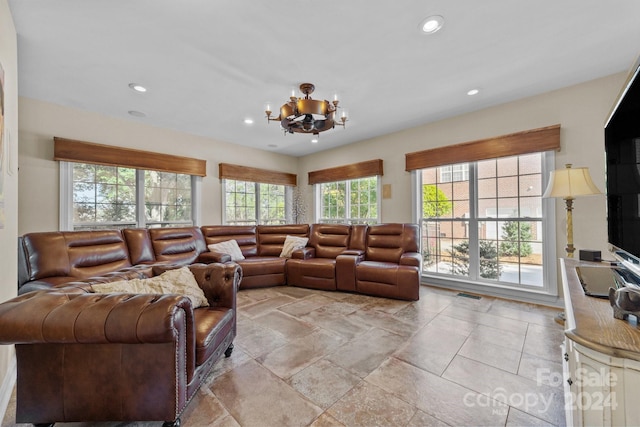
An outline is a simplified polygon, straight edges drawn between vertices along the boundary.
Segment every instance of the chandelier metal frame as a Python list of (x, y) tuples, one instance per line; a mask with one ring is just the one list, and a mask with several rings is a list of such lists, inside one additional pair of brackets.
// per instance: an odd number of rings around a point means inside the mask
[(298, 133), (319, 135), (319, 133), (334, 128), (336, 124), (344, 128), (348, 119), (345, 110), (337, 121), (336, 116), (339, 102), (336, 95), (333, 101), (321, 100), (314, 100), (309, 95), (314, 92), (315, 86), (310, 83), (302, 83), (299, 88), (305, 97), (299, 98), (292, 93), (290, 100), (281, 106), (279, 115), (271, 118), (272, 112), (268, 104), (265, 111), (268, 121), (279, 121), (285, 133)]

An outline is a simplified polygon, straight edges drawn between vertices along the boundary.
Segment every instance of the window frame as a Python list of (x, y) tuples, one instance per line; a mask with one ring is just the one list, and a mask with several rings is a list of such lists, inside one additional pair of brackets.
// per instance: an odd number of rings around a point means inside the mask
[[(510, 284), (506, 282), (473, 280), (462, 276), (454, 276), (428, 272), (421, 270), (421, 277), (427, 282), (434, 285), (470, 291), (481, 291), (486, 294), (537, 302), (544, 302), (551, 303), (556, 302), (558, 294), (556, 261), (555, 198), (541, 198), (542, 208), (543, 282), (541, 287), (535, 287), (519, 284)], [(415, 223), (422, 224), (422, 169), (415, 169), (411, 171), (412, 189), (412, 219)], [(555, 151), (542, 151), (541, 170), (541, 183), (543, 190), (547, 186), (550, 171), (554, 170), (555, 162)], [(477, 193), (473, 190), (478, 185), (474, 182), (471, 186), (470, 202), (474, 209), (477, 202)], [(476, 180), (475, 172), (471, 172), (469, 176)], [(421, 236), (420, 240), (421, 252), (423, 240)], [(476, 218), (474, 224), (481, 220)], [(470, 230), (475, 228), (470, 224)]]
[[(370, 176), (348, 179), (325, 182), (321, 182), (314, 185), (315, 215), (315, 222), (322, 223), (364, 224), (371, 224), (380, 223), (381, 219), (381, 175)], [(377, 216), (374, 218), (350, 218), (351, 206), (351, 183), (356, 180), (375, 178), (376, 182), (375, 188), (376, 194), (376, 210)], [(326, 218), (322, 217), (323, 207), (322, 186), (326, 184), (338, 184), (343, 182), (346, 190), (345, 199), (345, 218)]]
[[(60, 160), (59, 165), (60, 191), (59, 222), (59, 229), (62, 231), (74, 231), (73, 208), (74, 185), (73, 176), (73, 162)], [(170, 222), (165, 224), (171, 226), (199, 226), (201, 223), (201, 198), (202, 176), (191, 175), (191, 221)], [(148, 228), (144, 209), (139, 208), (145, 206), (144, 179), (145, 170), (126, 166), (121, 166), (136, 169), (136, 223), (132, 225), (136, 228)], [(118, 225), (114, 223), (104, 223), (105, 226), (113, 225), (113, 228), (118, 228)], [(96, 227), (100, 227), (100, 223), (95, 223)], [(89, 162), (76, 162), (81, 163), (92, 164)], [(154, 220), (152, 224), (158, 224)]]
[[(263, 225), (268, 223), (263, 222), (261, 212), (261, 190), (260, 186), (264, 185), (268, 186), (275, 185), (284, 187), (284, 209), (285, 217), (282, 224), (293, 223), (292, 211), (293, 189), (294, 188), (288, 185), (272, 183), (249, 181), (238, 179), (231, 179), (234, 181), (239, 181), (255, 185), (255, 200), (254, 215), (255, 221), (251, 223), (248, 219), (245, 224), (234, 224), (237, 225)], [(231, 178), (225, 178), (221, 180), (222, 188), (221, 194), (222, 196), (222, 224), (228, 225), (230, 220), (227, 215), (227, 182)], [(274, 225), (270, 221), (268, 224)]]

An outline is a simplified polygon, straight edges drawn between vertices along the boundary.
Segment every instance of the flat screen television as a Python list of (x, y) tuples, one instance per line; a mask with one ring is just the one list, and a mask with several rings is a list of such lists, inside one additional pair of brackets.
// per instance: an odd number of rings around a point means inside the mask
[(613, 256), (638, 275), (640, 275), (640, 57), (632, 69), (622, 91), (617, 99), (605, 125), (606, 184), (608, 239)]

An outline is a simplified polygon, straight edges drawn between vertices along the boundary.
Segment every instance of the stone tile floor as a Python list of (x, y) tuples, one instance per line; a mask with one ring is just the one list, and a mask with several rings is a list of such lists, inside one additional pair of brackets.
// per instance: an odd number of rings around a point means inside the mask
[[(408, 302), (344, 293), (318, 291), (292, 287), (280, 287), (240, 291), (238, 295), (238, 335), (232, 357), (219, 362), (182, 417), (182, 426), (456, 426), (536, 426), (565, 425), (563, 388), (557, 379), (562, 370), (560, 346), (564, 331), (553, 319), (558, 310), (529, 304), (487, 297), (472, 299), (447, 290), (422, 286), (419, 302)], [(1, 426), (15, 426), (15, 402), (12, 398)], [(158, 426), (162, 423), (103, 423), (102, 426)], [(83, 427), (90, 423), (69, 423), (59, 425)]]

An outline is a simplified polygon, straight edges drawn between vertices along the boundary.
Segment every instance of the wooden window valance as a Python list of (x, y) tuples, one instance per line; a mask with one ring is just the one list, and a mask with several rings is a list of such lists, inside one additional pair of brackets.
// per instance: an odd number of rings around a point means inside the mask
[(378, 159), (336, 167), (308, 172), (308, 184), (311, 185), (321, 183), (338, 181), (383, 175), (383, 160)]
[(232, 179), (237, 180), (272, 184), (290, 186), (297, 186), (297, 175), (295, 174), (273, 171), (257, 168), (243, 166), (224, 163), (219, 163), (219, 179)]
[(560, 149), (560, 124), (546, 127), (475, 141), (441, 147), (405, 154), (407, 171), (452, 164), (469, 162), (516, 155)]
[(132, 149), (79, 141), (54, 136), (54, 160), (84, 163), (88, 163), (160, 171), (206, 177), (206, 160), (204, 160)]

